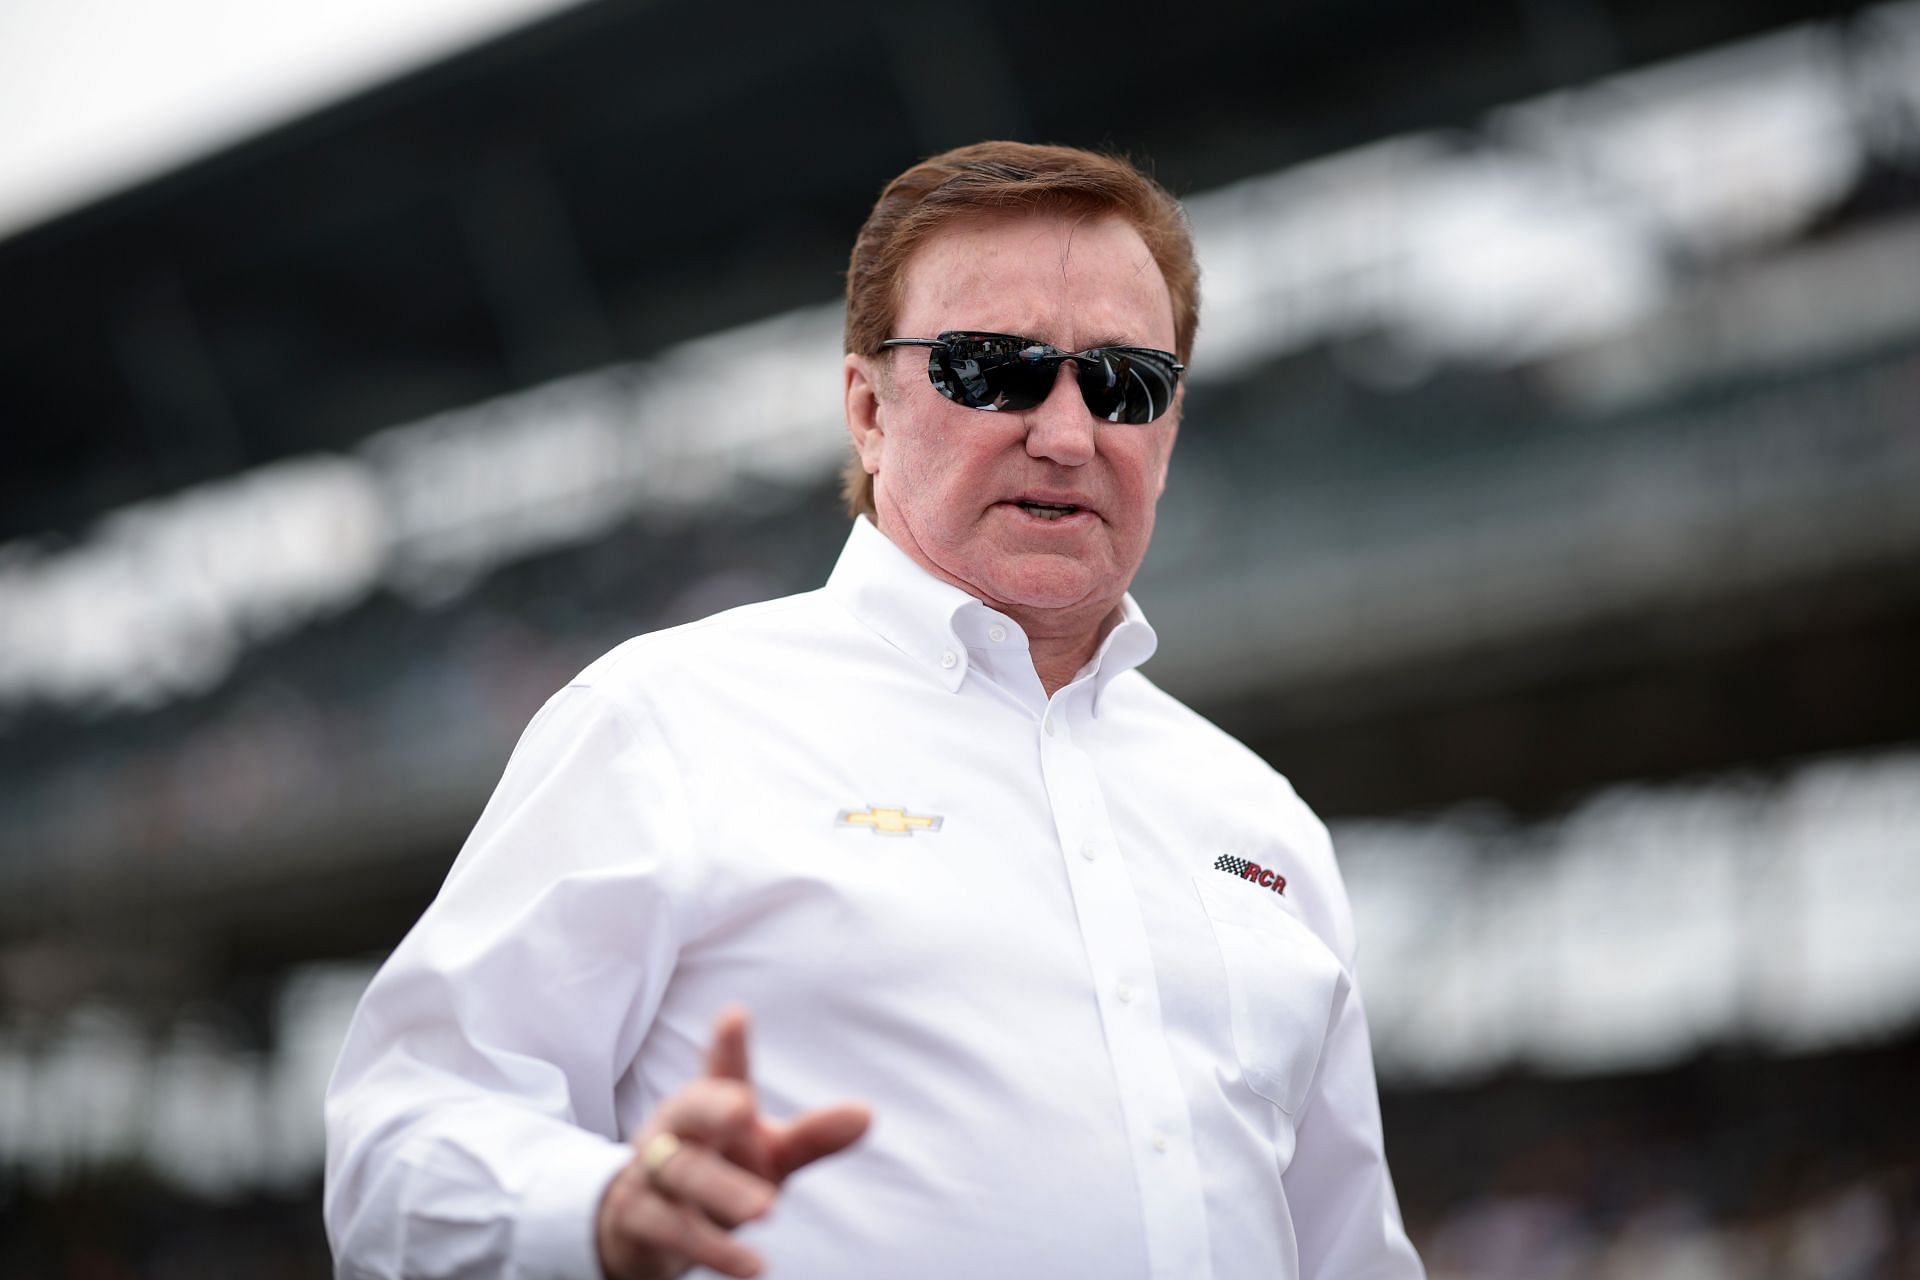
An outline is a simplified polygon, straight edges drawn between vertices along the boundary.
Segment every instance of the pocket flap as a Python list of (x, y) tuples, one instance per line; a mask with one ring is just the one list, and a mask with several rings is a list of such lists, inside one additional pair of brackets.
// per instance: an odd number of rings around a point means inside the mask
[(1232, 881), (1218, 873), (1195, 875), (1196, 888), (1210, 921), (1226, 976), (1235, 1048), (1245, 1081), (1253, 1090), (1293, 1116), (1300, 1108), (1311, 1084), (1328, 1034), (1350, 983), (1337, 958), (1303, 922), (1291, 904), (1266, 891)]

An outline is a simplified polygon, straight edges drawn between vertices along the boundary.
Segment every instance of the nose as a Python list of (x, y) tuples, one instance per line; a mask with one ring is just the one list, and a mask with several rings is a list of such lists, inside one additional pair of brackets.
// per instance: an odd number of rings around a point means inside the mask
[(1056, 374), (1056, 381), (1047, 399), (1024, 415), (1027, 427), (1026, 449), (1031, 457), (1047, 459), (1066, 466), (1081, 466), (1092, 460), (1096, 450), (1095, 433), (1097, 422), (1081, 397), (1077, 383), (1078, 366), (1071, 361), (1063, 361)]

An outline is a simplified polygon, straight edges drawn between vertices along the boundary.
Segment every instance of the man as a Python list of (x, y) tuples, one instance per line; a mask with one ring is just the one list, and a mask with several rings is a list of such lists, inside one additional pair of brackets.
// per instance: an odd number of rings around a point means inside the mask
[(1271, 768), (1141, 677), (1155, 634), (1125, 591), (1147, 548), (1179, 420), (1179, 377), (1197, 326), (1197, 274), (1179, 206), (1125, 162), (1069, 149), (990, 142), (927, 160), (890, 184), (860, 235), (850, 271), (844, 399), (857, 461), (848, 490), (860, 517), (826, 588), (628, 642), (589, 668), (535, 717), (439, 897), (373, 982), (351, 1029), (329, 1098), (328, 1224), (342, 1276), (671, 1277), (689, 1268), (795, 1277), (1419, 1277), (1386, 1169), (1348, 908), (1324, 829)]

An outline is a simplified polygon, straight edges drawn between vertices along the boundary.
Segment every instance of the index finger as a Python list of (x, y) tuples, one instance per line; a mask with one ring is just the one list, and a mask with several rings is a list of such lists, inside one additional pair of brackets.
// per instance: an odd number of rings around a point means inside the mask
[(745, 1081), (749, 1079), (749, 1061), (747, 1040), (749, 1017), (745, 1007), (729, 1003), (715, 1019), (713, 1039), (707, 1053), (707, 1073), (709, 1077)]

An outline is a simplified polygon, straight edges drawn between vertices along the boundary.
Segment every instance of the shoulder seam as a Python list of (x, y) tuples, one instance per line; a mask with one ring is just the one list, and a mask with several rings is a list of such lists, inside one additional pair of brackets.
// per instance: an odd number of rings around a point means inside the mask
[(634, 655), (657, 648), (671, 638), (701, 631), (732, 621), (739, 621), (742, 614), (756, 616), (786, 612), (809, 606), (821, 592), (816, 589), (766, 601), (753, 602), (688, 622), (635, 635), (622, 642), (597, 659), (568, 682), (567, 687), (596, 688), (599, 678), (586, 678), (589, 671), (600, 668), (603, 673), (610, 673), (623, 665)]

